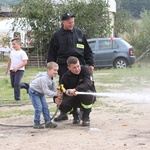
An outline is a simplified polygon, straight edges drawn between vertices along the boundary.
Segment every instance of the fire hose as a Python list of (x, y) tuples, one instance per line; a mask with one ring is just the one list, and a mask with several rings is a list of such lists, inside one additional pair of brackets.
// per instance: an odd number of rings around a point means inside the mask
[[(23, 127), (24, 128), (29, 127), (33, 127), (33, 125), (28, 125), (14, 124), (6, 124), (0, 123), (0, 126), (9, 127)], [(59, 105), (58, 104), (56, 110), (54, 114), (51, 118), (50, 120), (52, 120), (56, 115), (59, 109)], [(42, 123), (43, 126), (45, 123)]]
[[(28, 127), (33, 127), (33, 125), (23, 125), (19, 124), (21, 125), (17, 124), (6, 124), (0, 123), (0, 126), (9, 127), (25, 127), (23, 128)], [(50, 121), (53, 120), (53, 119), (56, 115), (59, 109), (59, 105), (58, 104), (56, 110), (54, 114), (51, 118)], [(58, 85), (57, 90), (61, 92), (65, 92), (64, 89), (64, 87), (63, 86), (59, 86)], [(43, 126), (45, 123), (42, 123)]]
[[(90, 95), (104, 97), (114, 97), (121, 98), (126, 97), (130, 98), (128, 97), (132, 98), (134, 97), (135, 99), (136, 95), (132, 94), (131, 96), (131, 94), (121, 93), (115, 94), (117, 93), (104, 93), (88, 92), (83, 92), (75, 91), (74, 94), (77, 95)], [(58, 84), (57, 90), (64, 93), (68, 94), (72, 94), (73, 90), (70, 89), (66, 90), (63, 85), (64, 84), (60, 84), (59, 86)], [(17, 125), (11, 124), (4, 124), (0, 123), (0, 126), (11, 127), (34, 127), (31, 125), (19, 125), (15, 124)], [(55, 117), (59, 109), (59, 105), (57, 105), (57, 108), (54, 114), (51, 118), (51, 120)], [(144, 98), (143, 95), (141, 98), (145, 99)], [(43, 125), (46, 123), (41, 124)]]
[[(97, 96), (101, 93), (89, 92), (81, 92), (75, 91), (71, 89), (65, 90), (67, 89), (65, 89), (63, 84), (61, 84), (57, 87), (57, 91), (58, 90), (66, 94), (70, 94), (69, 95), (74, 93), (74, 95), (90, 95)], [(100, 96), (101, 96), (101, 95), (100, 94)]]
[[(0, 126), (9, 127), (33, 127), (33, 125), (26, 125), (12, 124), (6, 124), (0, 123)], [(71, 90), (67, 90), (65, 89), (63, 84), (59, 84), (61, 85), (58, 85), (57, 90), (60, 92), (62, 92), (67, 94), (71, 94)], [(59, 105), (57, 105), (57, 108), (54, 114), (51, 118), (51, 120), (55, 117), (59, 109)], [(78, 94), (92, 94), (93, 96), (94, 93), (78, 92), (75, 93)], [(43, 125), (46, 123), (41, 124)]]
[(119, 92), (115, 93), (105, 93), (89, 92), (82, 92), (76, 91), (72, 89), (67, 89), (67, 90), (62, 86), (64, 85), (59, 85), (59, 86), (58, 90), (59, 88), (61, 92), (71, 95), (71, 94), (78, 95), (90, 95), (102, 97), (112, 97), (124, 99), (130, 99), (134, 100), (135, 99), (145, 101), (143, 100), (148, 101), (149, 101), (150, 97), (150, 94), (145, 94), (131, 93), (133, 94), (129, 93), (119, 93), (121, 92), (117, 93)]

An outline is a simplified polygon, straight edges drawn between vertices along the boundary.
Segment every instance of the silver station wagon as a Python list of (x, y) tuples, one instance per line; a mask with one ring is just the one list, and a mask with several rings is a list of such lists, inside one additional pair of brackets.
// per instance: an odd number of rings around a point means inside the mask
[(132, 46), (131, 45), (121, 38), (92, 38), (94, 39), (89, 39), (87, 40), (94, 54), (94, 67), (97, 68), (108, 67), (112, 67), (120, 69), (125, 68), (128, 66), (130, 66), (135, 63), (136, 57), (134, 54), (134, 51)]

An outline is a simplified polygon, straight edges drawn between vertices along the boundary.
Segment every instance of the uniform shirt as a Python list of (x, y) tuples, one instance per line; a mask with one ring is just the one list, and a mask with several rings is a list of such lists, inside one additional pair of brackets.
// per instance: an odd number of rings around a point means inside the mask
[(86, 64), (92, 66), (93, 66), (93, 54), (91, 49), (88, 44), (86, 39), (81, 30), (75, 27), (74, 26), (73, 30), (64, 30), (63, 27), (62, 27), (54, 33), (50, 42), (48, 54), (47, 62), (54, 61), (58, 63), (59, 64), (66, 64), (66, 61), (69, 56), (73, 56), (77, 57), (80, 61), (80, 63), (84, 65)]
[(36, 91), (42, 94), (48, 95), (49, 97), (53, 97), (57, 95), (56, 84), (55, 78), (48, 77), (50, 76), (46, 73), (48, 72), (44, 72), (42, 73), (38, 73), (34, 80), (30, 83), (30, 88), (31, 88)]
[[(21, 49), (19, 50), (13, 50), (10, 52), (10, 56), (9, 57), (11, 60), (10, 70), (13, 70), (14, 67), (18, 67), (21, 63), (22, 65), (23, 60), (28, 60), (28, 57), (25, 51)], [(19, 69), (20, 70), (25, 70), (25, 66)]]
[(88, 67), (86, 66), (81, 66), (81, 70), (80, 74), (76, 75), (77, 74), (74, 74), (69, 70), (63, 75), (61, 79), (60, 84), (63, 84), (65, 89), (76, 89), (78, 91), (83, 92), (81, 91), (85, 92), (89, 90), (94, 91), (92, 92), (96, 92), (93, 80), (92, 74)]

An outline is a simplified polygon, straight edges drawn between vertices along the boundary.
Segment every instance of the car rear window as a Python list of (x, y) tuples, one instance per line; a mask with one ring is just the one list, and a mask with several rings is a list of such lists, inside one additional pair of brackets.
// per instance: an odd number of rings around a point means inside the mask
[(128, 47), (131, 47), (131, 45), (127, 42), (125, 40), (121, 39), (122, 43)]

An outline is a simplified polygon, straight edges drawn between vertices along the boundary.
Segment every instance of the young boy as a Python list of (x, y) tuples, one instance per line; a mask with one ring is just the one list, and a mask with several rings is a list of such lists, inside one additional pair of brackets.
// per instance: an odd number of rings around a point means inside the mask
[(58, 64), (54, 62), (49, 62), (47, 65), (47, 72), (41, 73), (39, 73), (36, 77), (30, 84), (29, 91), (29, 95), (32, 102), (33, 106), (35, 110), (34, 117), (34, 126), (32, 126), (36, 129), (40, 129), (44, 128), (44, 127), (41, 123), (40, 125), (40, 116), (42, 112), (44, 119), (45, 123), (45, 128), (53, 128), (57, 127), (57, 125), (51, 122), (50, 113), (48, 107), (48, 105), (46, 101), (45, 95), (47, 95), (54, 98), (55, 103), (59, 105), (61, 103), (62, 99), (62, 94), (58, 92), (57, 91), (56, 86), (56, 82), (54, 77), (57, 75), (58, 71)]
[(20, 83), (24, 73), (25, 67), (25, 66), (27, 63), (28, 57), (25, 51), (21, 49), (21, 40), (19, 38), (15, 38), (11, 40), (13, 49), (10, 53), (10, 54), (7, 67), (6, 70), (6, 75), (8, 74), (8, 70), (10, 70), (10, 75), (11, 85), (14, 89), (14, 98), (16, 102), (20, 101), (20, 88), (24, 88), (26, 87), (21, 87), (21, 83)]

